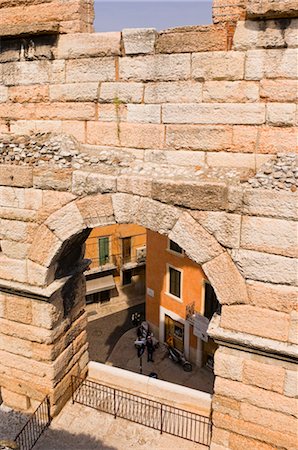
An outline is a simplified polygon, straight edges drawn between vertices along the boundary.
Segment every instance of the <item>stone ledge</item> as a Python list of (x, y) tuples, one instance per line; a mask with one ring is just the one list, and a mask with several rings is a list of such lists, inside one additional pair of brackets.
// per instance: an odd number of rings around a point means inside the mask
[(247, 17), (256, 19), (261, 18), (278, 18), (297, 17), (298, 9), (298, 5), (296, 0), (262, 0), (264, 1), (256, 0), (248, 0), (248, 3), (246, 11)]
[(56, 280), (46, 287), (39, 287), (35, 285), (31, 285), (26, 283), (21, 283), (19, 282), (0, 279), (0, 292), (4, 292), (10, 294), (16, 295), (27, 298), (41, 300), (46, 301), (50, 301), (51, 296), (56, 292), (63, 287), (66, 282), (73, 276), (71, 275), (66, 277)]
[(0, 32), (0, 37), (5, 37), (26, 36), (30, 35), (53, 34), (59, 34), (60, 26), (58, 22), (45, 22), (43, 23), (21, 24), (22, 25), (17, 24), (13, 25), (1, 25)]
[(215, 315), (210, 322), (208, 329), (208, 335), (221, 345), (239, 349), (247, 352), (247, 351), (278, 359), (285, 360), (290, 362), (297, 361), (298, 357), (298, 346), (294, 344), (289, 344), (266, 338), (259, 337), (240, 332), (231, 331), (221, 328), (219, 324), (221, 316), (219, 315)]

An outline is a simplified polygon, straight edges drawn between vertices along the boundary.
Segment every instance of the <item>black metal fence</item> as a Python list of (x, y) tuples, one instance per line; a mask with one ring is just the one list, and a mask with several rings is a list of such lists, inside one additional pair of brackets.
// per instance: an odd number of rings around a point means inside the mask
[(15, 439), (16, 443), (19, 445), (20, 450), (31, 450), (39, 438), (45, 430), (51, 423), (50, 406), (50, 402), (47, 396), (35, 411), (21, 430), (18, 434)]
[(166, 433), (198, 443), (209, 447), (211, 438), (211, 422), (209, 418), (168, 405), (110, 387), (88, 380), (83, 380), (77, 377), (72, 377), (72, 399), (73, 403), (77, 403), (114, 415), (115, 418), (120, 417), (160, 431), (160, 433)]

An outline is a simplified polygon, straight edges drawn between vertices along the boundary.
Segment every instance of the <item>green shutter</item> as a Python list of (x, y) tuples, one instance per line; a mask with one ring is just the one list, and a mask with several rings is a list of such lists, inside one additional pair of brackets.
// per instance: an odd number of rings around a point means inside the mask
[(99, 264), (102, 265), (103, 265), (109, 262), (109, 239), (108, 237), (104, 237), (99, 239)]

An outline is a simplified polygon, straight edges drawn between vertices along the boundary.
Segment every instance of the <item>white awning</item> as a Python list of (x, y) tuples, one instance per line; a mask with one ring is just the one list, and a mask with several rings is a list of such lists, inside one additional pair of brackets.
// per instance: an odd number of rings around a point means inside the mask
[(116, 286), (115, 285), (114, 279), (112, 275), (107, 276), (86, 281), (86, 295), (88, 295), (112, 289)]

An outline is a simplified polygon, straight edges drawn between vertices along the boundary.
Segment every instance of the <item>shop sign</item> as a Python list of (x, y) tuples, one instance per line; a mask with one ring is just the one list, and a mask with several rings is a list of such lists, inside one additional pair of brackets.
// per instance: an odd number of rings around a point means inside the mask
[(193, 334), (205, 342), (208, 342), (207, 327), (208, 329), (209, 322), (208, 318), (200, 314), (196, 313), (195, 314), (194, 319), (194, 323)]

